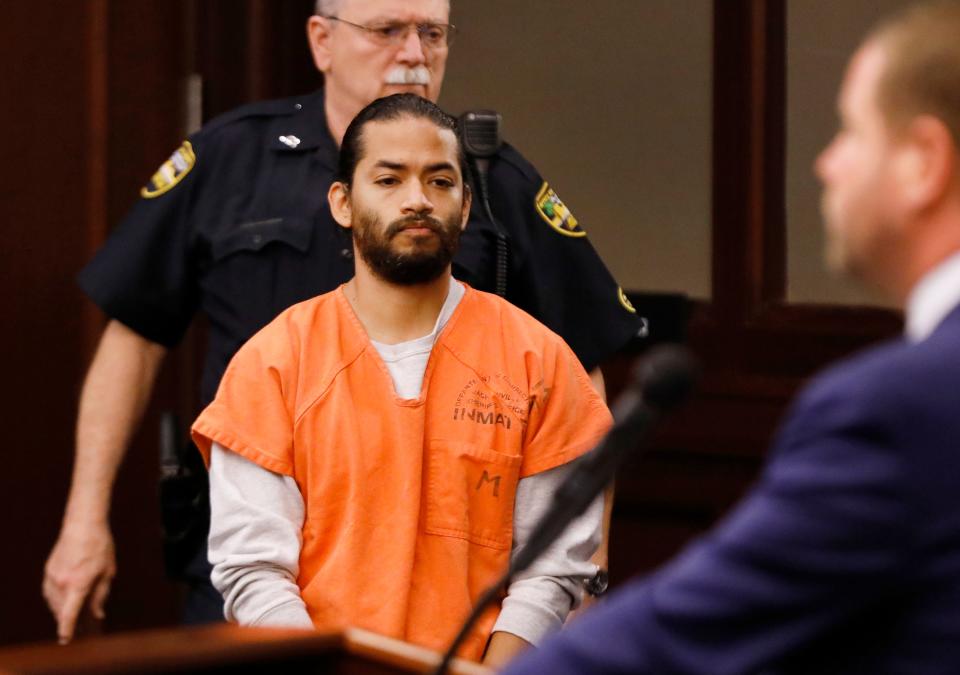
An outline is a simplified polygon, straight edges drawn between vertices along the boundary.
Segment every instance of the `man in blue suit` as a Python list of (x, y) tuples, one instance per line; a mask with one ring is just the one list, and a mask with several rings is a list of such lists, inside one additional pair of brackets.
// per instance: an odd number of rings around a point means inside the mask
[(815, 165), (824, 186), (823, 208), (830, 264), (880, 288), (905, 308), (906, 335), (844, 362), (817, 377), (796, 400), (770, 454), (769, 462), (757, 485), (721, 524), (652, 576), (628, 586), (537, 651), (520, 658), (508, 673), (910, 673), (960, 673), (960, 3), (941, 3), (913, 8), (876, 28), (851, 60), (839, 99), (842, 127)]

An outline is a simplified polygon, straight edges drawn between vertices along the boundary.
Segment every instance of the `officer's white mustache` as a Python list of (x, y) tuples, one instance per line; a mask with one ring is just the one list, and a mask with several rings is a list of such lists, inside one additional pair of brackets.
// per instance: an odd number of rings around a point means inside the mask
[(385, 78), (385, 83), (395, 85), (429, 85), (430, 81), (430, 74), (427, 68), (422, 65), (414, 67), (408, 67), (399, 65), (392, 68), (387, 74)]

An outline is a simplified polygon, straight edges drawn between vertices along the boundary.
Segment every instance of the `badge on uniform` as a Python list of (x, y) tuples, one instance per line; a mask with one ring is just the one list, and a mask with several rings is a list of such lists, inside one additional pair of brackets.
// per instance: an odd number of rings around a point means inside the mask
[(561, 234), (571, 237), (581, 237), (586, 236), (586, 232), (579, 227), (579, 223), (548, 183), (544, 182), (535, 199), (535, 207), (540, 216), (554, 229)]
[(141, 196), (148, 199), (157, 197), (167, 192), (175, 186), (190, 172), (197, 160), (190, 141), (185, 141), (160, 167), (151, 178), (147, 185), (141, 189)]

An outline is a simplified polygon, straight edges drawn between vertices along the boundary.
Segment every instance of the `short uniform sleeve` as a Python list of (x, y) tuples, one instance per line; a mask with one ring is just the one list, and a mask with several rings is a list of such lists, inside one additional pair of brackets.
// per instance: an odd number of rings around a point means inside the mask
[(543, 361), (542, 381), (534, 386), (533, 399), (526, 431), (520, 477), (524, 478), (569, 462), (593, 448), (612, 425), (612, 417), (607, 407), (595, 390), (587, 374), (571, 350), (554, 336), (545, 354)]
[(141, 191), (141, 198), (111, 234), (97, 254), (80, 273), (78, 281), (85, 293), (110, 317), (121, 322), (147, 339), (169, 347), (177, 343), (189, 325), (198, 303), (197, 284), (191, 258), (192, 233), (191, 214), (202, 170), (198, 160), (201, 142), (193, 138), (184, 142), (158, 169)]
[(278, 319), (259, 332), (239, 350), (230, 363), (222, 379), (215, 398), (200, 415), (191, 427), (192, 437), (209, 467), (212, 442), (216, 442), (266, 469), (282, 475), (292, 476), (294, 469), (293, 437), (297, 364), (297, 351), (283, 321)]
[(589, 241), (586, 230), (549, 184), (514, 150), (507, 145), (491, 168), (491, 206), (509, 236), (509, 273), (507, 299), (532, 315), (562, 337), (575, 353), (585, 368), (590, 370), (622, 348), (639, 333), (641, 324), (634, 308)]

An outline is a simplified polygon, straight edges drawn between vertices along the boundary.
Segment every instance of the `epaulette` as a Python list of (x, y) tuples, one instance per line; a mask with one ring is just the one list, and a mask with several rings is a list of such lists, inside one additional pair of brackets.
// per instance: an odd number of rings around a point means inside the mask
[[(202, 153), (208, 153), (223, 142), (231, 140), (231, 132), (226, 130), (233, 124), (254, 118), (269, 119), (267, 118), (293, 117), (305, 108), (317, 106), (322, 108), (322, 93), (318, 92), (313, 94), (283, 99), (261, 101), (244, 105), (218, 116), (210, 121), (181, 144), (168, 159), (160, 166), (140, 192), (141, 198), (150, 199), (164, 195), (186, 178), (198, 161), (198, 156)], [(241, 127), (234, 128), (240, 138), (244, 138), (245, 130)]]
[(497, 158), (505, 162), (513, 167), (525, 176), (530, 181), (536, 183), (543, 182), (539, 173), (532, 164), (517, 151), (513, 146), (506, 142), (504, 142), (498, 152)]
[(305, 104), (317, 94), (309, 94), (290, 98), (266, 100), (245, 104), (219, 115), (202, 126), (201, 133), (213, 132), (232, 123), (246, 119), (258, 117), (275, 117), (292, 116), (299, 112)]

